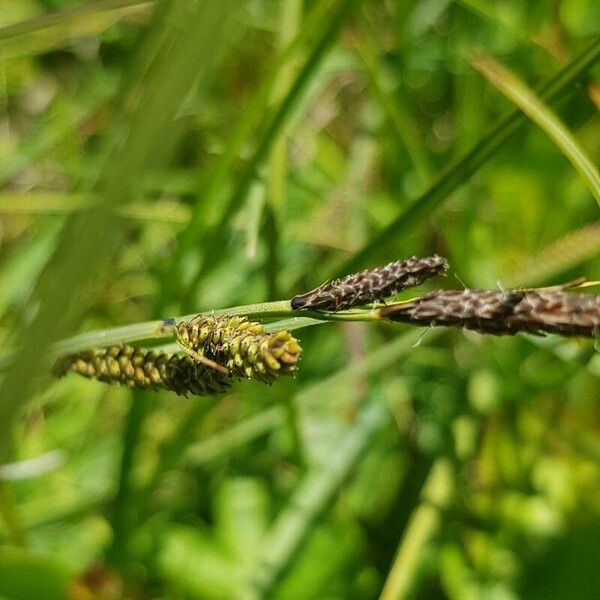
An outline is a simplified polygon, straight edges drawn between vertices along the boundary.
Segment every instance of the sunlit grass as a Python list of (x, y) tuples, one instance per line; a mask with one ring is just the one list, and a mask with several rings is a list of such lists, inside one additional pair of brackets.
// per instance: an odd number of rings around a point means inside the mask
[[(545, 598), (596, 598), (600, 488), (597, 460), (600, 360), (593, 341), (525, 336), (506, 338), (380, 322), (376, 308), (343, 313), (293, 313), (288, 299), (334, 277), (415, 254), (447, 256), (453, 269), (434, 287), (551, 285), (578, 278), (599, 280), (598, 185), (600, 124), (595, 99), (600, 53), (596, 4), (591, 0), (551, 4), (477, 1), (384, 3), (337, 0), (235, 3), (223, 0), (150, 2), (115, 0), (79, 3), (14, 1), (0, 11), (1, 102), (0, 171), (0, 371), (0, 463), (11, 463), (0, 489), (0, 596), (13, 600), (94, 598), (112, 589), (115, 597), (215, 600), (225, 598)], [(296, 378), (280, 378), (274, 385), (243, 381), (223, 396), (194, 398), (108, 386), (73, 376), (53, 381), (48, 370), (56, 356), (131, 342), (177, 349), (169, 319), (199, 314), (247, 315), (265, 324), (266, 331), (291, 330), (304, 349)], [(29, 461), (55, 451), (62, 457), (37, 473)]]

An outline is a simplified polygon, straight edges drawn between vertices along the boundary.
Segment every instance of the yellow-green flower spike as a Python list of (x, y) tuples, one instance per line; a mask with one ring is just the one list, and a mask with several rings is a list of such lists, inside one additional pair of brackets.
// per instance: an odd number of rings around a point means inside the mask
[(201, 396), (210, 395), (225, 391), (230, 386), (231, 378), (225, 375), (196, 362), (188, 356), (168, 353), (125, 345), (87, 351), (61, 358), (54, 364), (53, 375), (60, 377), (72, 372), (110, 384), (115, 383), (132, 387), (172, 391), (180, 395), (196, 395)]
[(302, 350), (298, 340), (285, 330), (274, 333), (267, 333), (262, 325), (239, 316), (230, 317), (225, 315), (214, 317), (200, 315), (190, 320), (180, 322), (176, 327), (177, 339), (183, 347), (210, 359), (229, 369), (232, 375), (256, 379), (270, 383), (279, 375), (291, 375), (295, 372)]

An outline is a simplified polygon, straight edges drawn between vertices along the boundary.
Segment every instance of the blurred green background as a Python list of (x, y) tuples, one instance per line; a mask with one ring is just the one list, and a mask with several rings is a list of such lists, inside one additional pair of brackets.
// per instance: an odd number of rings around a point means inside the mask
[[(462, 332), (365, 323), (327, 323), (295, 331), (305, 351), (297, 378), (266, 385), (243, 381), (224, 397), (182, 399), (170, 394), (133, 391), (79, 378), (49, 379), (46, 352), (52, 343), (75, 333), (290, 297), (334, 276), (416, 254), (440, 253), (452, 263), (445, 288), (550, 285), (582, 276), (600, 280), (600, 224), (597, 191), (583, 173), (600, 158), (600, 4), (594, 0), (406, 0), (271, 0), (135, 1), (13, 0), (0, 4), (0, 335), (2, 339), (0, 417), (0, 598), (9, 600), (442, 598), (451, 600), (600, 599), (600, 352), (595, 342), (535, 337), (495, 338)], [(524, 84), (540, 92), (526, 118), (484, 70), (492, 57), (521, 80), (502, 79), (513, 91)], [(545, 112), (565, 125), (557, 142), (533, 121)], [(570, 131), (579, 159), (561, 145)]]

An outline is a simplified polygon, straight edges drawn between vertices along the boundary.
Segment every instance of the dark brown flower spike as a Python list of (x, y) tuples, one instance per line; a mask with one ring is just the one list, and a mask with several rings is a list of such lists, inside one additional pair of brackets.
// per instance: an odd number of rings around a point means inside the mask
[(419, 285), (426, 280), (446, 271), (449, 267), (445, 258), (435, 255), (430, 257), (420, 258), (414, 256), (409, 259), (391, 262), (384, 266), (364, 271), (327, 282), (315, 289), (304, 294), (295, 296), (291, 301), (292, 309), (297, 310), (305, 310), (314, 309), (336, 311), (343, 310), (370, 303), (381, 301), (405, 289)]
[(454, 326), (494, 335), (513, 335), (521, 331), (538, 335), (550, 333), (566, 336), (598, 337), (600, 333), (600, 296), (566, 292), (557, 288), (536, 290), (515, 290), (503, 291), (491, 290), (435, 291), (411, 301), (382, 308), (379, 313), (381, 317), (389, 320), (421, 325), (438, 326)]

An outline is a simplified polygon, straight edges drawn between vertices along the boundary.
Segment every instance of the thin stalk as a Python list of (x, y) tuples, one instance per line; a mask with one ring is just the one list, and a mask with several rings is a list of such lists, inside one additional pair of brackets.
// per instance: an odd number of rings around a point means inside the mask
[[(525, 313), (509, 313), (500, 311), (493, 323), (490, 315), (482, 315), (468, 303), (483, 299), (491, 306), (505, 301), (504, 295), (497, 290), (480, 290), (460, 291), (447, 290), (438, 293), (439, 301), (435, 306), (437, 312), (428, 316), (415, 313), (410, 319), (406, 317), (422, 301), (432, 303), (432, 295), (413, 298), (378, 308), (355, 309), (341, 312), (317, 311), (293, 311), (288, 300), (240, 306), (203, 313), (208, 316), (231, 315), (245, 315), (251, 320), (266, 321), (265, 328), (269, 333), (285, 329), (292, 330), (325, 322), (339, 321), (360, 322), (375, 322), (389, 319), (419, 326), (436, 325), (459, 326), (489, 332), (484, 326), (487, 322), (494, 324), (516, 320), (506, 332), (512, 334), (522, 331), (529, 331), (524, 325), (528, 323)], [(173, 326), (176, 321), (189, 319), (196, 315), (188, 315), (176, 320), (153, 321), (82, 334), (57, 343), (52, 348), (53, 357), (74, 353), (93, 348), (146, 340), (174, 339)], [(562, 293), (563, 285), (555, 289), (543, 288), (530, 288), (522, 299), (524, 305), (528, 302), (543, 302), (545, 295), (554, 300), (561, 302), (561, 317), (566, 323), (571, 313), (572, 331), (565, 326), (561, 331), (550, 329), (545, 331), (568, 336), (585, 335), (577, 332), (575, 315), (588, 314), (590, 319), (597, 319), (597, 297)], [(450, 308), (453, 316), (462, 310), (465, 304), (476, 311), (470, 316), (464, 315), (449, 320), (441, 317), (450, 315)], [(536, 318), (539, 329), (543, 329), (542, 312)], [(540, 305), (542, 311), (550, 310)], [(520, 294), (526, 290), (517, 290)]]
[[(330, 321), (376, 321), (380, 319), (376, 311), (369, 310), (341, 313), (336, 313), (312, 311), (293, 311), (288, 300), (278, 301), (239, 306), (200, 313), (209, 316), (229, 315), (231, 316), (244, 315), (253, 320), (263, 320), (286, 319), (284, 326), (280, 321), (265, 324), (267, 331), (275, 331), (279, 329), (295, 329)], [(105, 347), (125, 343), (139, 342), (145, 340), (161, 340), (173, 338), (172, 326), (168, 320), (155, 320), (135, 324), (85, 333), (57, 342), (52, 348), (52, 357), (75, 353), (95, 347)], [(190, 314), (177, 318), (177, 321), (187, 320), (197, 315)]]

